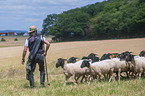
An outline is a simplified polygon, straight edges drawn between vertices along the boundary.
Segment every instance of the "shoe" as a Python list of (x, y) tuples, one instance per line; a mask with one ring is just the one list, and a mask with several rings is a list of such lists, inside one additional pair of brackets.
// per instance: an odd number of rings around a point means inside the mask
[(30, 88), (34, 88), (34, 86), (30, 86)]
[(41, 84), (41, 87), (45, 87), (45, 85), (43, 84)]

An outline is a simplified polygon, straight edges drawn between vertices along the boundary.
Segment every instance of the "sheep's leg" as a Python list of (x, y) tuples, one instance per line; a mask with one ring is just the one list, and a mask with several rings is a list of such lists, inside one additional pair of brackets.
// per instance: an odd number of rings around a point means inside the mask
[(113, 70), (115, 69), (111, 69), (110, 76), (111, 74), (109, 81), (110, 82), (112, 80), (113, 76)]
[(87, 81), (87, 83), (90, 84), (91, 79), (91, 75), (86, 75), (87, 79), (86, 77)]
[(77, 82), (80, 77), (76, 77), (78, 78), (74, 80), (76, 80), (76, 84)]
[(106, 74), (104, 74), (104, 81), (106, 81)]
[(109, 81), (110, 82), (111, 81), (113, 77), (113, 73), (112, 73), (110, 78)]
[(107, 81), (107, 74), (104, 74), (104, 80)]
[(107, 74), (107, 81), (110, 77), (110, 74), (111, 73)]
[(74, 82), (75, 74), (72, 76), (72, 82), (76, 85), (78, 84)]
[(66, 85), (67, 81), (70, 77), (66, 76), (65, 82), (64, 85)]
[(97, 75), (97, 81), (99, 81), (100, 77), (99, 79), (99, 75)]
[(100, 82), (101, 81), (102, 81), (101, 75), (103, 74), (99, 73)]
[(127, 79), (131, 78), (130, 77), (129, 73), (131, 72), (127, 71), (126, 73), (127, 75)]
[(80, 82), (82, 83), (84, 78), (85, 78), (84, 74)]
[(116, 79), (118, 79), (118, 72), (116, 72)]
[(139, 80), (141, 77), (142, 72), (143, 74), (143, 68), (141, 68), (140, 71), (139, 76)]
[(138, 77), (137, 76), (138, 73), (134, 71), (133, 73), (133, 77), (134, 79)]
[(93, 76), (93, 80), (96, 80), (97, 79), (97, 75), (91, 75)]
[(121, 69), (119, 67), (118, 74), (118, 78), (119, 76), (118, 81), (120, 81), (120, 75)]

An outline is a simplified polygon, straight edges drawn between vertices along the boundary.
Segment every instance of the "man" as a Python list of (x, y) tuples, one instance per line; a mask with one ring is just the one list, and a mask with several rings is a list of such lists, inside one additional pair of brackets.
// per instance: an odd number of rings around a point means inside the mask
[[(27, 75), (27, 79), (28, 79), (30, 83), (30, 87), (33, 88), (34, 86), (34, 81), (33, 72), (34, 72), (36, 67), (36, 63), (40, 64), (39, 65), (40, 77), (40, 83), (42, 87), (44, 87), (45, 77), (44, 59), (44, 56), (48, 55), (47, 54), (47, 52), (50, 46), (50, 43), (43, 37), (41, 36), (43, 35), (38, 35), (37, 32), (37, 28), (34, 26), (30, 26), (30, 31), (28, 31), (29, 35), (29, 38), (26, 39), (24, 48), (22, 56), (22, 62), (20, 62), (24, 65), (25, 60), (25, 56), (27, 52), (27, 50), (28, 48), (30, 53), (29, 55), (27, 63), (31, 64), (30, 65), (30, 69)], [(46, 44), (46, 47), (44, 51), (44, 46), (42, 45)]]

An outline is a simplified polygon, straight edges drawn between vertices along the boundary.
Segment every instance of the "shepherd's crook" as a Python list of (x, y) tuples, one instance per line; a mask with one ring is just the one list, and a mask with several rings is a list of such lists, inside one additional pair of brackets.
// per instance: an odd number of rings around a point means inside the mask
[(44, 61), (46, 70), (47, 82), (49, 86), (50, 84), (48, 78), (47, 66), (46, 59), (46, 55), (45, 58), (45, 63)]

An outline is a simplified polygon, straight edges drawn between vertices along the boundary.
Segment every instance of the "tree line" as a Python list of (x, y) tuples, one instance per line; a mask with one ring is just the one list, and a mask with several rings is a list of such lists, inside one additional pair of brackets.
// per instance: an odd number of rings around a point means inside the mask
[(51, 14), (47, 15), (46, 19), (44, 19), (43, 23), (43, 27), (42, 34), (54, 35), (55, 37), (52, 39), (55, 41), (59, 41), (78, 40), (85, 40), (104, 39), (111, 39), (126, 38), (145, 37), (145, 0), (106, 0), (108, 1), (98, 2), (94, 4), (87, 5), (80, 8), (77, 8), (66, 11), (60, 14)]

